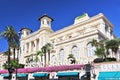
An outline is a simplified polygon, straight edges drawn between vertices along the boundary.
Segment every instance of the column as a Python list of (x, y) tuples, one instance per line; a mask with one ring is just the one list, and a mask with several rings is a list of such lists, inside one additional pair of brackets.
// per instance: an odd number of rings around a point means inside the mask
[(38, 50), (41, 50), (41, 37), (39, 37), (39, 41), (38, 46), (39, 47)]
[(34, 42), (35, 48), (34, 46), (34, 51), (37, 51), (37, 40), (35, 40)]
[(31, 51), (32, 47), (31, 49), (32, 44), (33, 43), (29, 42), (29, 51), (27, 52), (31, 52)]
[(50, 65), (49, 64), (48, 57), (48, 51), (46, 54), (46, 66)]
[(27, 43), (25, 43), (25, 55), (27, 51)]
[(44, 60), (40, 62), (42, 62), (42, 66), (45, 66), (45, 58), (43, 54), (42, 59)]
[(40, 50), (39, 49), (39, 39), (36, 39), (36, 51)]

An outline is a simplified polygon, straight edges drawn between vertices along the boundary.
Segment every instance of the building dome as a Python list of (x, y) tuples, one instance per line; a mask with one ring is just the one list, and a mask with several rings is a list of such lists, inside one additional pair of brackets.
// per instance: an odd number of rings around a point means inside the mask
[(74, 24), (84, 21), (88, 19), (89, 19), (89, 17), (87, 13), (85, 13), (75, 18), (75, 20)]

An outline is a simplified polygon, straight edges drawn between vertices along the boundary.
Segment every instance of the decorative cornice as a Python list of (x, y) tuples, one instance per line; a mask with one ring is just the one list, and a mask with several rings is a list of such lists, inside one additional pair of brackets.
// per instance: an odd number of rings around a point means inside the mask
[(73, 29), (77, 28), (78, 26), (82, 26), (94, 21), (98, 20), (99, 19), (103, 19), (107, 22), (109, 22), (107, 23), (111, 26), (109, 27), (113, 27), (113, 26), (107, 18), (101, 13), (97, 14), (99, 15), (94, 16), (87, 20), (76, 24), (71, 25), (62, 29), (57, 31), (52, 34), (51, 35), (50, 37), (60, 34)]
[(99, 31), (95, 30), (93, 31), (92, 32), (92, 33), (87, 34), (83, 36), (84, 35), (80, 36), (76, 37), (77, 38), (72, 38), (68, 40), (58, 43), (56, 43), (56, 46), (70, 42), (74, 41), (79, 40), (86, 37), (97, 34), (98, 32)]
[(39, 33), (43, 31), (47, 31), (52, 33), (54, 31), (49, 28), (42, 28), (40, 29), (39, 30), (34, 32), (34, 33), (31, 34), (26, 37), (19, 39), (21, 40), (25, 40), (29, 38), (33, 37), (37, 35), (39, 35)]

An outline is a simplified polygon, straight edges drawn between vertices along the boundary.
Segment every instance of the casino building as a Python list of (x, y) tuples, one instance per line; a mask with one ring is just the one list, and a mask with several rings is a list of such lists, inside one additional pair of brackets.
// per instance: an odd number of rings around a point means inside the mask
[[(20, 41), (20, 45), (21, 49), (19, 56), (20, 55), (19, 59), (20, 63), (25, 64), (26, 64), (25, 67), (44, 66), (46, 61), (46, 65), (49, 66), (61, 65), (70, 64), (70, 60), (68, 60), (68, 56), (71, 54), (73, 55), (76, 61), (75, 63), (78, 64), (84, 64), (92, 61), (98, 56), (96, 56), (94, 51), (95, 49), (89, 42), (95, 39), (98, 41), (109, 39), (113, 39), (114, 37), (113, 30), (113, 26), (107, 18), (101, 13), (98, 14), (92, 17), (89, 17), (87, 13), (83, 14), (83, 15), (76, 17), (73, 24), (55, 32), (52, 29), (52, 27), (51, 22), (54, 21), (52, 18), (47, 15), (45, 15), (41, 16), (38, 20), (39, 20), (41, 25), (39, 26), (39, 30), (35, 31), (36, 32), (31, 32), (31, 30), (27, 28), (26, 27), (21, 29), (21, 33), (22, 33)], [(52, 49), (50, 52), (50, 54), (46, 53), (46, 60), (43, 58), (45, 58), (43, 55), (42, 58), (42, 62), (40, 58), (38, 62), (35, 61), (36, 55), (37, 52), (40, 51), (43, 46), (48, 43), (49, 43), (53, 45)], [(40, 55), (39, 58), (41, 57)]]
[[(113, 33), (113, 26), (107, 18), (101, 13), (98, 14), (92, 17), (91, 17), (86, 13), (82, 15), (77, 17), (76, 17), (73, 24), (62, 29), (54, 32), (52, 29), (51, 21), (55, 21), (52, 18), (47, 15), (44, 15), (39, 18), (40, 24), (39, 28), (37, 31), (33, 32), (29, 28), (25, 27), (21, 29), (20, 48), (19, 52), (17, 52), (19, 59), (19, 63), (25, 64), (25, 68), (21, 69), (18, 69), (17, 79), (18, 77), (19, 79), (20, 80), (35, 80), (49, 80), (53, 79), (57, 80), (59, 77), (59, 80), (64, 80), (62, 79), (69, 80), (78, 80), (84, 78), (86, 76), (85, 71), (87, 72), (87, 68), (86, 69), (82, 69), (88, 62), (92, 62), (97, 57), (94, 52), (96, 49), (95, 47), (91, 45), (90, 41), (94, 39), (98, 41), (114, 39), (115, 37)], [(91, 80), (104, 80), (102, 79), (109, 80), (114, 80), (112, 79), (119, 80), (120, 78), (120, 70), (119, 72), (120, 62), (115, 61), (117, 62), (112, 62), (96, 63), (91, 65), (93, 65), (91, 71), (90, 70), (92, 76), (88, 76), (91, 77)], [(50, 44), (53, 46), (49, 48), (49, 53), (47, 50), (46, 54), (42, 54), (36, 57), (37, 53), (42, 50), (42, 49), (46, 44)], [(4, 70), (0, 70), (1, 76), (0, 78), (8, 78), (8, 74), (5, 73), (8, 73)], [(0, 66), (1, 69), (3, 64), (8, 60), (3, 59), (3, 54), (1, 54), (0, 57)], [(120, 61), (120, 54), (113, 55), (111, 52), (108, 56), (111, 57), (116, 57), (118, 61), (119, 59)], [(13, 77), (12, 80), (15, 80), (16, 74), (13, 73)], [(71, 64), (71, 61), (74, 61), (73, 64)], [(97, 75), (93, 75), (94, 72)], [(65, 70), (61, 70), (61, 67), (63, 69)], [(88, 68), (90, 68), (90, 64)], [(71, 57), (72, 54), (72, 59)]]

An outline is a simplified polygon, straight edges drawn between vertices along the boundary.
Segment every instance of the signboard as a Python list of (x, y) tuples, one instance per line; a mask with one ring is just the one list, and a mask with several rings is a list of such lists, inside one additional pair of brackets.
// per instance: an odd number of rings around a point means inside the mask
[(115, 63), (117, 64), (102, 64), (101, 67), (101, 71), (120, 71), (120, 63)]

